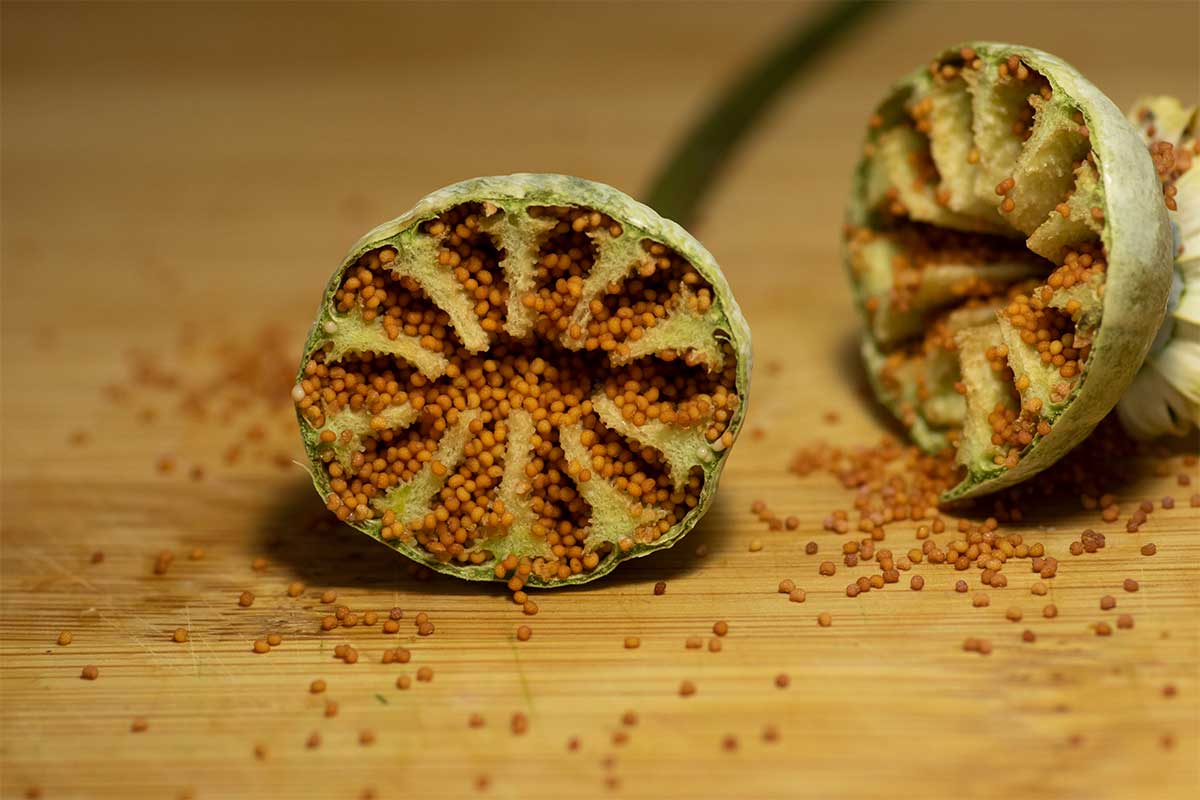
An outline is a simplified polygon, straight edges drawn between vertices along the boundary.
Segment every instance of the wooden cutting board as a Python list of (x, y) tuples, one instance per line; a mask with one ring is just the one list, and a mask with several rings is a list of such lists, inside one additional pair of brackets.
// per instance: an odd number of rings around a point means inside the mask
[[(853, 498), (827, 474), (801, 478), (786, 471), (792, 451), (820, 439), (845, 446), (874, 443), (889, 427), (861, 393), (850, 307), (836, 253), (841, 209), (864, 118), (888, 82), (945, 44), (973, 36), (1027, 41), (1070, 58), (1123, 105), (1145, 89), (1198, 97), (1194, 5), (913, 5), (886, 11), (789, 97), (733, 163), (696, 231), (722, 262), (753, 327), (757, 362), (749, 426), (764, 433), (738, 442), (711, 514), (678, 546), (581, 589), (536, 594), (540, 614), (524, 618), (497, 587), (412, 577), (404, 561), (357, 533), (329, 524), (301, 469), (285, 381), (321, 287), (350, 241), (431, 189), (471, 175), (522, 171), (569, 171), (635, 191), (709, 95), (802, 10), (781, 5), (555, 6), (55, 6), (4, 4), (3, 9), (3, 504), (0, 786), (5, 797), (454, 797), (674, 797), (1189, 798), (1200, 790), (1200, 509), (1187, 507), (1200, 477), (1173, 455), (1162, 478), (1145, 462), (1118, 494), (1123, 521), (1141, 499), (1177, 498), (1134, 535), (1067, 500), (1036, 508), (1018, 531), (1042, 541), (1063, 563), (1046, 599), (1029, 594), (1035, 576), (1017, 568), (986, 609), (951, 589), (957, 573), (923, 565), (924, 591), (898, 586), (849, 600), (836, 537), (820, 521)], [(356, 611), (404, 609), (400, 633), (386, 638), (378, 625), (318, 633), (325, 589)], [(801, 521), (797, 531), (769, 532), (748, 511), (755, 499)], [(1075, 558), (1065, 552), (1084, 526), (1109, 535), (1104, 551)], [(710, 637), (717, 619), (730, 625), (719, 652), (685, 649), (687, 636)], [(1131, 612), (1137, 627), (1097, 638), (1090, 625)], [(774, 591), (786, 576), (808, 590), (802, 605)], [(886, 544), (913, 547), (913, 525), (894, 525)], [(436, 623), (433, 637), (417, 637), (411, 619), (422, 610)], [(994, 643), (990, 657), (961, 651), (971, 635)], [(384, 649), (409, 648), (409, 664), (380, 664)], [(250, 645), (274, 631), (284, 642), (261, 656)], [(210, 411), (202, 423), (185, 411), (190, 392)], [(360, 651), (356, 665), (333, 659), (341, 642)], [(837, 578), (816, 575), (825, 558), (840, 562)], [(153, 573), (157, 553), (174, 553), (165, 575)], [(430, 666), (433, 681), (395, 682)], [(516, 713), (529, 721), (524, 735), (510, 730)]]

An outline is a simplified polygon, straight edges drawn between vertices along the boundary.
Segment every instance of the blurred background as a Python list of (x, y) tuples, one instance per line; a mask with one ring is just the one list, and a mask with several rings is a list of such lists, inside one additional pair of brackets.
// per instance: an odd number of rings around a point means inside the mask
[[(21, 384), (32, 351), (59, 341), (76, 372), (55, 389), (88, 382), (88, 369), (103, 369), (113, 348), (162, 339), (182, 321), (245, 333), (269, 317), (289, 329), (297, 346), (321, 287), (349, 245), (365, 230), (404, 211), (428, 191), (465, 177), (521, 171), (560, 171), (600, 180), (640, 197), (657, 167), (717, 92), (815, 7), (796, 3), (658, 3), (78, 4), (3, 3), (3, 364), (7, 385)], [(1025, 43), (1057, 53), (1077, 66), (1124, 108), (1142, 91), (1200, 96), (1197, 3), (969, 3), (890, 4), (871, 15), (794, 83), (739, 150), (702, 208), (693, 230), (719, 258), (752, 323), (774, 302), (852, 328), (837, 256), (838, 225), (865, 118), (889, 82), (951, 43), (976, 37)], [(19, 448), (24, 465), (38, 458), (33, 442), (5, 442)], [(5, 405), (28, 402), (9, 391)]]

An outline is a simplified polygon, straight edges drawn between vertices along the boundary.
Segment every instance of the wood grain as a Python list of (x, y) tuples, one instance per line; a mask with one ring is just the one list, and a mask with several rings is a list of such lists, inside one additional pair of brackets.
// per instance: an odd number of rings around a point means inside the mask
[[(636, 192), (702, 101), (803, 8), (784, 5), (65, 5), (3, 4), (3, 491), (0, 789), (5, 797), (180, 797), (342, 797), (475, 796), (480, 775), (491, 781), (482, 796), (1080, 798), (1188, 798), (1200, 791), (1200, 515), (1174, 477), (1154, 478), (1149, 464), (1118, 494), (1121, 507), (1173, 493), (1180, 502), (1132, 536), (1065, 501), (1033, 510), (1025, 527), (1064, 561), (1047, 599), (1032, 597), (1024, 570), (982, 610), (951, 589), (955, 573), (927, 567), (924, 592), (895, 588), (848, 600), (843, 577), (818, 578), (817, 565), (841, 544), (819, 521), (852, 498), (829, 477), (788, 474), (789, 452), (820, 437), (844, 446), (874, 442), (887, 426), (860, 393), (852, 317), (836, 254), (840, 211), (864, 116), (889, 81), (949, 42), (980, 37), (1026, 42), (1066, 56), (1123, 105), (1145, 90), (1200, 97), (1195, 37), (1200, 11), (1192, 4), (951, 4), (892, 7), (790, 95), (729, 169), (697, 232), (723, 264), (754, 329), (757, 365), (750, 423), (770, 435), (738, 442), (713, 511), (678, 548), (623, 567), (602, 583), (538, 596), (540, 615), (523, 618), (496, 587), (411, 578), (403, 561), (359, 535), (327, 524), (301, 470), (271, 463), (300, 455), (285, 395), (200, 425), (178, 412), (178, 393), (144, 389), (113, 403), (103, 387), (128, 382), (133, 349), (194, 385), (222, 372), (222, 340), (249, 342), (268, 324), (297, 351), (320, 287), (350, 241), (434, 188), (474, 174), (563, 170)], [(400, 635), (385, 638), (376, 627), (317, 634), (323, 588), (356, 609), (405, 609)], [(747, 511), (755, 498), (802, 521), (797, 532), (767, 533)], [(1065, 547), (1087, 525), (1110, 535), (1103, 552), (1072, 559)], [(720, 653), (683, 648), (720, 618), (731, 624)], [(266, 433), (233, 467), (221, 455), (256, 422)], [(1132, 612), (1137, 628), (1097, 638), (1089, 624)], [(435, 680), (399, 691), (395, 677), (432, 666)], [(277, 630), (285, 642), (266, 656), (249, 652), (252, 640)], [(774, 592), (784, 576), (809, 590), (802, 605)], [(966, 635), (992, 639), (989, 658), (960, 651)], [(383, 648), (410, 647), (411, 664), (380, 665)], [(612, 741), (626, 708), (639, 715), (624, 745)], [(438, 632), (416, 638), (410, 618), (424, 609)], [(363, 652), (355, 666), (331, 658), (341, 641)], [(154, 555), (165, 548), (176, 555), (167, 575), (152, 574)], [(911, 546), (912, 529), (895, 525), (887, 543)], [(508, 730), (515, 712), (531, 721), (523, 737)], [(162, 454), (180, 459), (170, 476), (155, 471)], [(310, 587), (298, 600), (284, 594), (293, 579)], [(327, 696), (308, 694), (315, 677), (329, 681)], [(1062, 610), (1054, 621), (1039, 616), (1046, 599)], [(78, 678), (85, 663), (101, 668), (94, 683)], [(1098, 597), (1112, 593), (1118, 609), (1101, 613)], [(1020, 625), (1003, 619), (1009, 605), (1025, 611)], [(1137, 594), (1118, 591), (1125, 576), (1141, 582)], [(176, 626), (191, 631), (186, 645), (169, 641)], [(337, 699), (341, 713), (324, 718), (324, 698)], [(258, 595), (250, 609), (236, 604), (245, 589)], [(778, 726), (779, 742), (762, 741), (765, 725)], [(531, 641), (515, 641), (518, 625), (532, 625)]]

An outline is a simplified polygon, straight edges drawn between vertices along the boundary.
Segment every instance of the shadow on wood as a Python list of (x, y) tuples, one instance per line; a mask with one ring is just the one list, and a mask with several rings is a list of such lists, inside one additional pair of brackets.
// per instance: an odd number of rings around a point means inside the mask
[[(508, 594), (502, 582), (472, 582), (425, 570), (400, 553), (342, 523), (327, 511), (307, 479), (300, 477), (283, 485), (256, 527), (257, 551), (310, 585), (380, 589), (432, 594), (498, 596)], [(696, 552), (702, 544), (712, 553), (719, 549), (718, 519), (724, 518), (722, 498), (718, 494), (707, 514), (692, 532), (670, 549), (625, 562), (608, 576), (585, 586), (568, 587), (575, 591), (670, 579), (683, 576), (702, 566), (705, 559)]]

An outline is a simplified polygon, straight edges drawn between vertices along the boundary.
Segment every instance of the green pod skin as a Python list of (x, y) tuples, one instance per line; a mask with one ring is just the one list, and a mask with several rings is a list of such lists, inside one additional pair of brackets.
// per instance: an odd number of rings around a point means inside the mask
[[(303, 351), (293, 396), (314, 486), (322, 499), (334, 494), (325, 466), (331, 460), (330, 447), (299, 405), (306, 368), (314, 354), (334, 354), (331, 361), (347, 352), (390, 352), (398, 363), (436, 371), (438, 357), (418, 350), (390, 350), (381, 328), (377, 331), (337, 310), (335, 297), (351, 269), (367, 255), (386, 247), (396, 250), (393, 273), (415, 279), (430, 299), (446, 313), (464, 350), (486, 357), (490, 337), (479, 325), (460, 285), (439, 274), (434, 241), (420, 226), (463, 204), (480, 204), (487, 209), (489, 233), (504, 254), (499, 263), (510, 295), (503, 332), (515, 341), (529, 342), (538, 336), (519, 305), (520, 294), (531, 287), (539, 243), (549, 234), (529, 212), (532, 207), (585, 208), (607, 216), (621, 226), (621, 235), (592, 238), (598, 249), (594, 266), (596, 292), (627, 277), (638, 267), (646, 243), (662, 244), (687, 261), (711, 288), (712, 304), (702, 315), (673, 314), (639, 340), (647, 345), (634, 358), (652, 356), (664, 350), (680, 353), (696, 351), (719, 361), (730, 356), (736, 361), (736, 394), (739, 401), (724, 430), (731, 435), (710, 443), (697, 434), (654, 421), (643, 428), (606, 419), (605, 424), (633, 445), (654, 448), (684, 473), (698, 466), (704, 474), (697, 504), (666, 532), (650, 540), (635, 539), (627, 551), (614, 545), (594, 568), (565, 577), (534, 572), (525, 581), (526, 586), (560, 586), (587, 582), (605, 575), (623, 561), (670, 547), (695, 526), (712, 502), (731, 442), (741, 428), (747, 405), (751, 366), (750, 330), (713, 255), (681, 227), (608, 185), (551, 173), (472, 178), (427, 195), (404, 215), (378, 226), (355, 243), (327, 285)], [(346, 519), (347, 524), (433, 570), (469, 580), (503, 580), (495, 566), (508, 555), (532, 558), (542, 553), (535, 534), (497, 534), (486, 549), (493, 556), (481, 564), (438, 558), (410, 536), (383, 538), (379, 516), (371, 519)], [(589, 548), (632, 533), (617, 529), (626, 510), (592, 491), (593, 524), (588, 533)], [(406, 495), (389, 506), (411, 519), (429, 509), (406, 507)], [(577, 351), (564, 332), (556, 344)], [(610, 489), (611, 483), (594, 476), (588, 483)], [(384, 497), (400, 496), (406, 485), (390, 488)], [(405, 417), (398, 427), (412, 423), (411, 417)]]
[[(928, 67), (918, 69), (896, 83), (881, 104), (855, 174), (847, 218), (851, 229), (886, 229), (891, 222), (881, 217), (878, 195), (885, 178), (889, 127), (904, 127), (909, 105), (930, 94), (939, 102), (930, 118), (930, 160), (954, 151), (953, 134), (969, 130), (965, 147), (975, 146), (976, 191), (942, 210), (916, 196), (906, 209), (914, 218), (935, 226), (979, 231), (1017, 243), (1028, 236), (1027, 245), (1050, 259), (1058, 248), (1034, 244), (1061, 233), (1067, 222), (1083, 233), (1090, 225), (1108, 260), (1103, 285), (1096, 288), (1095, 306), (1076, 321), (1088, 329), (1093, 341), (1082, 372), (1065, 397), (1047, 407), (1043, 417), (1050, 425), (1049, 434), (1038, 433), (1021, 451), (1017, 466), (1007, 466), (960, 446), (959, 462), (965, 469), (961, 482), (942, 495), (945, 502), (988, 494), (1026, 480), (1050, 466), (1081, 442), (1115, 406), (1143, 362), (1163, 319), (1172, 278), (1172, 235), (1159, 181), (1143, 140), (1117, 107), (1073, 67), (1053, 55), (1026, 46), (975, 42), (946, 50)], [(906, 400), (903, 390), (884, 385), (884, 362), (894, 342), (881, 342), (870, 302), (878, 309), (879, 286), (869, 287), (860, 257), (848, 242), (844, 260), (866, 328), (862, 351), (876, 396), (907, 426), (916, 444), (933, 453), (952, 443), (951, 427), (934, 424)], [(1014, 214), (992, 213), (1002, 196), (998, 181), (1015, 174), (1018, 192), (1028, 183), (1043, 194), (1028, 194), (1026, 207), (1051, 206), (1050, 216), (1019, 220), (1022, 204)], [(1053, 99), (1020, 98), (1002, 69), (1014, 56), (1049, 85)], [(1028, 140), (1008, 142), (991, 114), (1004, 121), (1004, 102), (1016, 109), (1026, 102), (1036, 110)], [(1088, 159), (1099, 179), (1085, 186), (1077, 171), (1065, 194), (1047, 199), (1056, 171), (1087, 166), (1073, 159), (1091, 145)], [(1090, 206), (1103, 211), (1102, 223), (1078, 217), (1073, 209), (1065, 223), (1054, 219), (1056, 200), (1063, 208), (1087, 189)], [(962, 65), (960, 95), (936, 82), (934, 69), (943, 64)], [(989, 174), (987, 145), (998, 142), (997, 148), (1012, 147), (1013, 156), (997, 155), (1007, 166)], [(964, 368), (968, 418), (980, 410), (969, 408), (976, 388)], [(963, 124), (951, 120), (955, 96), (962, 98)], [(941, 169), (942, 188), (963, 177)], [(1080, 137), (1072, 129), (1081, 119), (1087, 130)], [(962, 53), (975, 53), (969, 71)], [(1055, 267), (1047, 260), (1042, 276)]]

